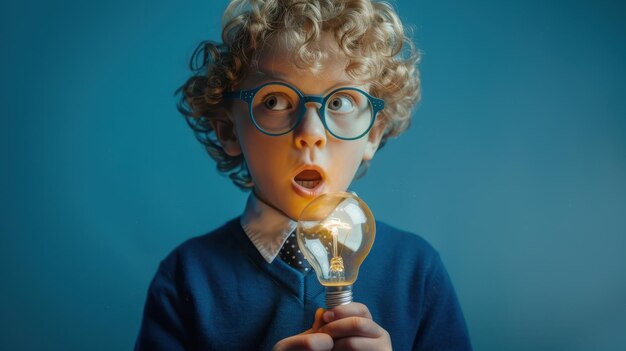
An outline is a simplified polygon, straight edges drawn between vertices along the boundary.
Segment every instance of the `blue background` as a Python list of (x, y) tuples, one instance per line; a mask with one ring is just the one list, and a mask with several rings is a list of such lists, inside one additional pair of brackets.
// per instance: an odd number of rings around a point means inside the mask
[[(380, 219), (421, 234), (440, 251), (457, 288), (476, 350), (625, 350), (626, 346), (626, 101), (626, 6), (621, 1), (404, 1), (395, 3), (404, 22), (414, 28), (414, 38), (422, 50), (423, 99), (410, 129), (379, 152), (368, 175), (353, 186)], [(160, 260), (184, 239), (204, 233), (241, 212), (246, 196), (220, 174), (175, 109), (174, 91), (188, 77), (186, 62), (200, 39), (218, 39), (225, 1), (100, 1), (87, 3), (75, 1), (3, 1), (1, 9), (1, 111), (2, 202), (0, 228), (0, 350), (120, 350), (132, 348), (138, 331), (146, 290)]]

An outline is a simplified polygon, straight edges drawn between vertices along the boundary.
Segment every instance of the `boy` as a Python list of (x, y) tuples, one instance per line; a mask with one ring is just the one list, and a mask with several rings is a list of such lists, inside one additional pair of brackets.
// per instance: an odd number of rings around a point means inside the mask
[[(219, 167), (240, 187), (252, 190), (243, 215), (210, 233), (185, 242), (163, 260), (149, 290), (136, 350), (392, 350), (470, 350), (466, 327), (453, 288), (437, 253), (423, 239), (378, 222), (376, 242), (360, 271), (360, 278), (354, 286), (354, 302), (324, 312), (324, 291), (313, 272), (302, 261), (292, 240), (297, 218), (304, 207), (319, 194), (346, 190), (355, 176), (363, 173), (378, 148), (391, 136), (399, 135), (409, 124), (410, 113), (419, 98), (418, 56), (404, 35), (400, 21), (389, 4), (360, 1), (237, 0), (226, 11), (221, 44), (202, 42), (191, 61), (196, 74), (183, 85), (180, 109)], [(404, 43), (409, 55), (401, 56)]]

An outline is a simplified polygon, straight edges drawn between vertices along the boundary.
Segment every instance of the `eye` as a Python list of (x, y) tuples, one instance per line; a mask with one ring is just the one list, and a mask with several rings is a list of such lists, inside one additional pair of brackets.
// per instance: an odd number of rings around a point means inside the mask
[(355, 104), (353, 100), (350, 96), (346, 95), (337, 95), (330, 98), (328, 102), (328, 108), (335, 112), (340, 112), (345, 113), (353, 111)]
[(270, 94), (263, 98), (263, 103), (266, 109), (277, 111), (286, 110), (292, 108), (292, 106), (287, 96), (281, 94), (273, 93), (275, 94)]

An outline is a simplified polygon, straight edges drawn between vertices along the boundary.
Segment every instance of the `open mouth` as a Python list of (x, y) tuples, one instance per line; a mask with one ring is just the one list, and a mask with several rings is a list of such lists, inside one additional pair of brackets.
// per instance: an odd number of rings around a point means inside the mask
[(313, 189), (319, 185), (322, 180), (322, 176), (318, 171), (314, 170), (305, 170), (295, 175), (294, 181), (299, 185), (305, 188)]

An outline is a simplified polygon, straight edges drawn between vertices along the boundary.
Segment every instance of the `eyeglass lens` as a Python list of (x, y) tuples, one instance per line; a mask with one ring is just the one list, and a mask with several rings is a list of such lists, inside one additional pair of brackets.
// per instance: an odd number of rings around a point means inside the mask
[[(252, 117), (259, 128), (270, 134), (280, 134), (290, 131), (298, 122), (305, 111), (305, 106), (300, 95), (292, 88), (278, 84), (271, 84), (263, 87), (256, 93), (252, 102)], [(370, 126), (373, 118), (372, 107), (367, 96), (356, 90), (346, 88), (335, 92), (330, 96), (326, 96), (324, 107), (318, 107), (318, 111), (325, 114), (324, 118), (327, 129), (333, 134), (341, 138), (352, 138), (362, 135)]]

